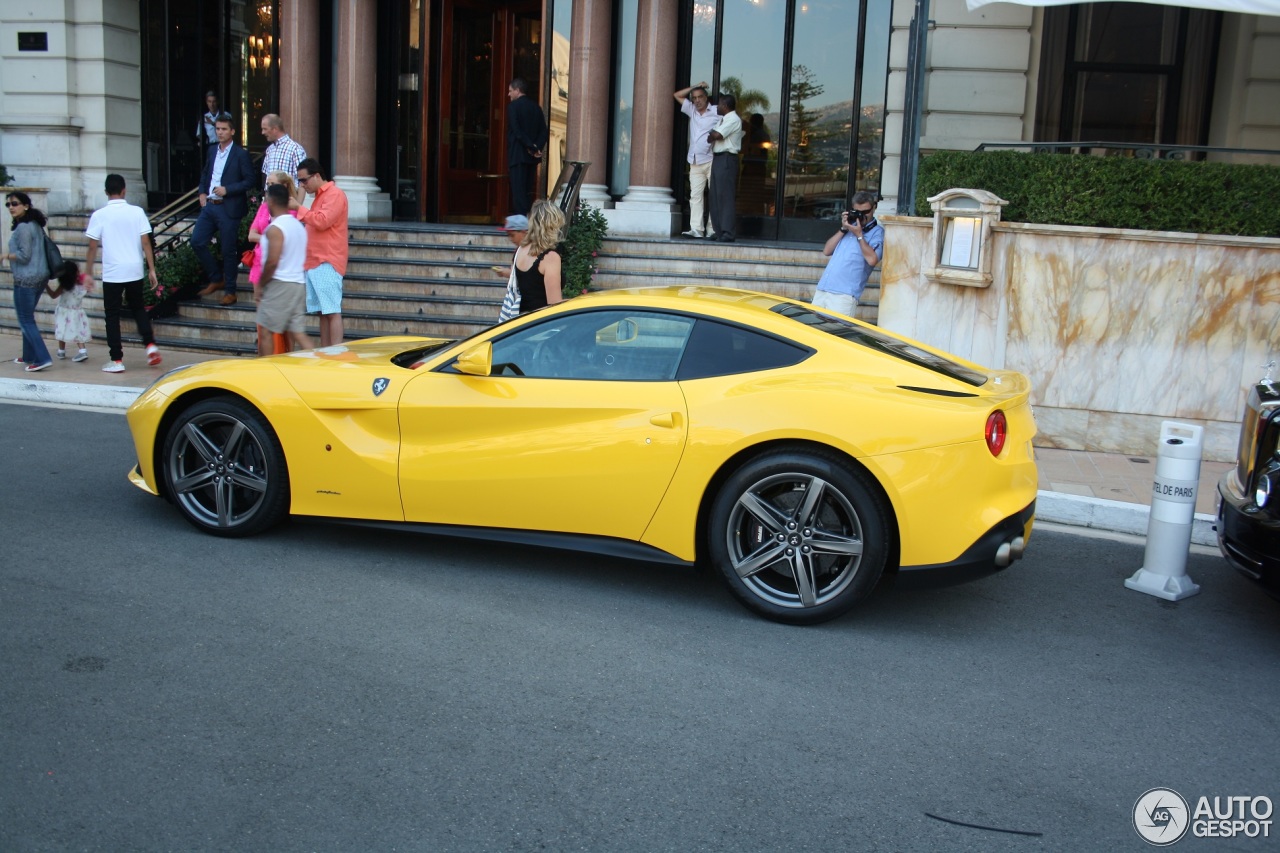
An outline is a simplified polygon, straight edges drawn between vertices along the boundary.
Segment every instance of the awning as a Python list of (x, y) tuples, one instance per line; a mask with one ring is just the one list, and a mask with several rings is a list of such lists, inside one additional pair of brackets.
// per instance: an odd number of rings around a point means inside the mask
[[(1158, 2), (1158, 0), (1134, 0), (1138, 2), (1147, 2), (1159, 5), (1191, 7), (1215, 11), (1234, 12), (1248, 14), (1273, 15), (1280, 16), (1280, 0), (1171, 0), (1167, 2)], [(1080, 0), (965, 0), (970, 11), (999, 2), (1008, 2), (1025, 6), (1053, 6), (1074, 4)]]

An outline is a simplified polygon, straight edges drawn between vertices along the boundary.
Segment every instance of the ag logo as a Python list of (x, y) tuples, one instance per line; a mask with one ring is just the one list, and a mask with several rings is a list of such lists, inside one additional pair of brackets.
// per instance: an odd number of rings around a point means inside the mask
[(1144, 793), (1135, 803), (1133, 814), (1134, 828), (1144, 840), (1156, 846), (1166, 846), (1174, 844), (1183, 837), (1189, 826), (1189, 810), (1186, 800), (1174, 790), (1166, 788), (1154, 788)]
[(372, 390), (375, 397), (380, 395), (386, 390), (389, 385), (389, 379), (385, 378), (378, 378), (373, 381)]

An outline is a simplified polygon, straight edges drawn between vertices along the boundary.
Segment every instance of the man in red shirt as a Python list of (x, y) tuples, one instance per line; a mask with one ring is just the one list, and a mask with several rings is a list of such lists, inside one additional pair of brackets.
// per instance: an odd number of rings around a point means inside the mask
[(297, 209), (297, 216), (306, 228), (307, 240), (305, 264), (307, 312), (320, 314), (320, 342), (322, 347), (340, 345), (344, 335), (341, 313), (342, 285), (348, 261), (348, 201), (345, 193), (328, 178), (319, 162), (313, 158), (307, 158), (298, 164), (297, 177), (300, 187), (315, 197), (310, 209), (302, 208), (295, 199), (290, 201), (290, 209)]

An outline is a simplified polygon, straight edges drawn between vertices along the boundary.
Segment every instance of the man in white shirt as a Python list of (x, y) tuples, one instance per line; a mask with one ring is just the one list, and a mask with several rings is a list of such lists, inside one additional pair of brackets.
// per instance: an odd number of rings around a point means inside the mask
[(708, 134), (719, 122), (718, 107), (708, 104), (709, 98), (705, 81), (696, 85), (674, 92), (673, 97), (681, 106), (681, 112), (689, 118), (689, 139), (687, 159), (689, 166), (690, 194), (690, 230), (683, 232), (683, 236), (695, 238), (715, 238), (714, 228), (703, 228), (706, 217), (705, 205), (712, 164), (712, 150)]
[(152, 366), (160, 365), (162, 358), (156, 345), (143, 297), (143, 281), (144, 265), (149, 271), (149, 283), (153, 290), (159, 288), (151, 242), (152, 229), (144, 210), (125, 201), (126, 181), (120, 174), (109, 174), (104, 185), (109, 203), (92, 214), (86, 232), (89, 240), (84, 273), (92, 286), (94, 264), (101, 246), (102, 252), (102, 291), (110, 361), (102, 368), (104, 372), (117, 373), (124, 371), (120, 323), (121, 302), (127, 302), (146, 348), (148, 364)]
[(710, 207), (712, 227), (717, 234), (713, 239), (722, 242), (734, 242), (736, 238), (736, 196), (739, 154), (743, 135), (742, 123), (736, 112), (736, 98), (730, 94), (721, 94), (718, 103), (719, 120), (716, 127), (707, 135), (712, 144), (713, 158), (711, 170)]
[(305, 226), (290, 213), (290, 195), (283, 184), (267, 185), (263, 203), (268, 205), (271, 221), (262, 238), (264, 262), (261, 275), (256, 322), (274, 334), (288, 333), (295, 349), (312, 349), (313, 345), (305, 331), (306, 309), (305, 263), (308, 238)]

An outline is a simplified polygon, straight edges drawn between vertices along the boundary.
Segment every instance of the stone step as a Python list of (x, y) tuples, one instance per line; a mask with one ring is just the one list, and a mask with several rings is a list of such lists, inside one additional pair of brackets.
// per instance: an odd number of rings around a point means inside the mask
[[(450, 337), (466, 336), (495, 322), (513, 250), (505, 233), (493, 226), (482, 227), (363, 222), (349, 227), (351, 256), (344, 284), (344, 326), (350, 338), (403, 333)], [(726, 244), (685, 239), (608, 238), (601, 250), (593, 288), (608, 289), (681, 284), (746, 288), (808, 301), (826, 263), (818, 245), (745, 242)], [(189, 346), (251, 352), (254, 342), (253, 304), (248, 294), (247, 270), (241, 269), (242, 302), (224, 308), (211, 299), (180, 303), (180, 317), (157, 321), (157, 331)], [(68, 258), (82, 263), (87, 245), (87, 214), (51, 217), (50, 232)], [(857, 313), (860, 318), (875, 323), (878, 311), (879, 289), (876, 275), (864, 294)], [(101, 300), (94, 295), (85, 303), (95, 335), (102, 332)], [(43, 299), (39, 315), (42, 328), (52, 328), (53, 302)], [(0, 294), (0, 323), (13, 322), (10, 297)]]

